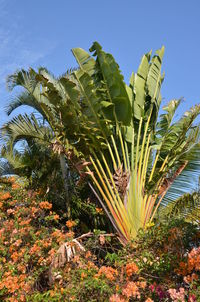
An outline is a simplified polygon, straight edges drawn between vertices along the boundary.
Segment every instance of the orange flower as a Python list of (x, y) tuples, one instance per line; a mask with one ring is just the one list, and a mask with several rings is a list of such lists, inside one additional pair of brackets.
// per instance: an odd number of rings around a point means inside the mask
[(31, 255), (36, 254), (37, 254), (41, 251), (41, 247), (35, 244), (34, 244), (32, 248), (31, 248), (29, 252)]
[(184, 281), (189, 284), (193, 282), (194, 280), (197, 281), (198, 279), (198, 275), (194, 273), (191, 275), (189, 275), (184, 277)]
[(20, 257), (21, 256), (17, 253), (19, 252), (13, 252), (15, 253), (11, 254), (11, 259), (15, 262), (17, 262)]
[(139, 270), (137, 265), (133, 262), (131, 263), (126, 264), (126, 273), (128, 277), (132, 276), (132, 275), (137, 273), (138, 271)]
[(66, 225), (69, 229), (75, 226), (76, 224), (76, 222), (71, 220), (68, 220), (66, 223)]
[(70, 239), (72, 239), (74, 236), (74, 232), (70, 231), (66, 233), (66, 237)]
[(20, 185), (16, 183), (13, 183), (12, 185), (12, 189), (15, 190), (20, 188)]
[(150, 298), (149, 297), (144, 301), (147, 302), (155, 302)]
[(47, 201), (43, 201), (45, 202), (40, 202), (39, 205), (41, 209), (49, 209), (49, 211), (52, 207), (52, 204)]
[(84, 272), (81, 273), (81, 278), (82, 280), (87, 277), (87, 274)]
[(26, 219), (28, 220), (24, 220), (19, 223), (20, 227), (21, 226), (29, 225), (31, 221), (31, 219)]
[(48, 256), (49, 254), (51, 258), (53, 258), (56, 252), (54, 248), (53, 248), (48, 252)]
[(13, 175), (12, 177), (10, 177), (7, 179), (9, 183), (13, 183), (17, 180), (16, 179)]
[(35, 215), (35, 214), (40, 210), (35, 207), (31, 207), (31, 213), (34, 217)]
[(115, 279), (118, 275), (118, 274), (117, 270), (116, 270), (111, 267), (102, 266), (99, 270), (98, 274), (95, 276), (98, 277), (102, 275), (104, 275), (107, 279), (111, 281), (115, 280)]
[(25, 265), (21, 264), (18, 264), (17, 267), (18, 271), (22, 272), (20, 273), (25, 273), (26, 272), (26, 268)]
[(140, 281), (142, 282), (138, 282), (139, 287), (143, 289), (145, 289), (147, 284), (146, 281)]
[(59, 218), (59, 215), (55, 214), (57, 215), (54, 215), (54, 220), (59, 220), (60, 216)]
[(119, 291), (119, 287), (120, 288), (118, 284), (116, 286), (116, 291)]
[(86, 260), (87, 259), (91, 257), (92, 255), (90, 251), (87, 251), (85, 255)]
[(26, 301), (25, 296), (24, 295), (20, 295), (20, 301), (22, 301), (22, 302)]
[(110, 297), (109, 302), (124, 302), (126, 301), (117, 294), (114, 294)]
[(9, 199), (12, 198), (11, 194), (8, 192), (7, 192), (3, 194), (0, 194), (0, 200), (4, 201)]
[(96, 207), (96, 213), (101, 214), (103, 213), (103, 209), (101, 208)]
[(123, 290), (122, 292), (124, 296), (126, 296), (128, 298), (132, 297), (140, 299), (140, 294), (139, 289), (135, 282), (131, 282), (133, 281), (129, 282), (128, 282), (126, 286)]
[(53, 297), (55, 296), (55, 294), (53, 290), (50, 290), (50, 296)]

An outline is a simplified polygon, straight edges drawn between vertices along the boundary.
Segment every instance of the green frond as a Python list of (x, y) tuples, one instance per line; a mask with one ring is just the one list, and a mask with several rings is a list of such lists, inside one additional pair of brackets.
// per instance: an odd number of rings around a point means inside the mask
[(38, 82), (35, 77), (36, 75), (35, 71), (31, 68), (27, 71), (23, 69), (19, 70), (18, 70), (13, 74), (8, 76), (7, 79), (7, 87), (9, 91), (12, 91), (16, 86), (20, 86), (24, 88), (31, 93), (34, 91), (38, 83)]
[(0, 161), (0, 177), (4, 176), (5, 175), (13, 174), (13, 170), (11, 166), (8, 161), (4, 160), (6, 159), (1, 158)]
[(200, 221), (200, 196), (199, 192), (195, 192), (190, 194), (186, 193), (182, 196), (170, 202), (166, 205), (161, 206), (159, 211), (158, 214), (159, 219), (164, 220), (169, 219), (175, 217), (179, 217), (183, 218), (187, 221), (191, 222), (195, 222), (199, 223)]
[(166, 133), (169, 129), (173, 120), (173, 118), (179, 105), (180, 105), (181, 99), (177, 100), (173, 99), (164, 107), (163, 108), (164, 111), (166, 111), (166, 113), (164, 113), (159, 116), (159, 120), (157, 124), (156, 125), (156, 135), (162, 140), (163, 140), (166, 134)]
[(182, 196), (188, 192), (190, 192), (195, 189), (196, 184), (197, 184), (200, 173), (200, 143), (197, 143), (192, 146), (189, 151), (184, 153), (182, 157), (180, 157), (179, 162), (185, 162), (187, 161), (188, 163), (182, 172), (173, 182), (163, 200), (163, 205), (166, 205), (174, 201)]
[(13, 111), (21, 106), (29, 106), (36, 110), (42, 115), (44, 115), (44, 113), (42, 109), (39, 101), (31, 94), (27, 91), (23, 91), (23, 92), (14, 97), (10, 100), (8, 105), (6, 106), (5, 110), (8, 115), (10, 115)]
[(51, 138), (50, 134), (49, 129), (48, 127), (40, 126), (39, 124), (33, 113), (30, 117), (26, 114), (24, 115), (19, 115), (15, 117), (10, 121), (3, 125), (1, 129), (1, 135), (2, 139), (3, 137), (7, 138), (13, 142), (14, 143), (18, 141), (23, 139), (28, 140), (26, 139), (32, 138), (37, 139), (43, 141), (50, 142)]

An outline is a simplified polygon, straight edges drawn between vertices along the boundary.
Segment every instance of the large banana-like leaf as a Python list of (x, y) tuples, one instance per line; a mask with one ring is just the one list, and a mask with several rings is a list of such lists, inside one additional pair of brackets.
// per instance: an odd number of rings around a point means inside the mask
[(113, 110), (112, 105), (113, 103), (114, 107), (114, 113), (116, 118), (118, 122), (122, 122), (125, 125), (129, 125), (131, 121), (132, 117), (132, 113), (131, 106), (132, 100), (130, 100), (126, 88), (123, 77), (119, 69), (118, 65), (115, 61), (112, 55), (104, 52), (99, 44), (96, 41), (90, 49), (91, 53), (92, 51), (96, 57), (97, 66), (102, 76), (102, 80), (104, 83), (106, 88), (107, 96), (108, 97), (107, 101), (110, 105), (111, 110)]
[(164, 74), (162, 77), (161, 74), (161, 69), (162, 61), (164, 53), (164, 45), (162, 48), (156, 51), (156, 55), (152, 58), (151, 63), (149, 68), (149, 72), (147, 78), (147, 94), (151, 97), (152, 103), (153, 101), (158, 109), (159, 109), (161, 99), (160, 94), (160, 90), (162, 82), (164, 78)]
[(95, 63), (96, 65), (94, 58), (93, 58), (84, 50), (80, 48), (75, 48), (71, 50), (79, 66), (82, 70), (83, 71), (87, 73), (91, 76), (94, 74), (95, 70)]
[(147, 78), (149, 71), (149, 64), (151, 53), (151, 52), (143, 56), (137, 72), (135, 76), (134, 80), (132, 83), (132, 85), (135, 97), (134, 100), (133, 105), (134, 117), (139, 120), (140, 120), (141, 117), (144, 117), (144, 113), (146, 100), (147, 93), (146, 95), (146, 84)]

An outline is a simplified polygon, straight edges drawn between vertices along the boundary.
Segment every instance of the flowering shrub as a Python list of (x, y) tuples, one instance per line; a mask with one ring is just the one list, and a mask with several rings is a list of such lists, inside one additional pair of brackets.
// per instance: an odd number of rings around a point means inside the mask
[[(26, 297), (39, 288), (41, 290), (49, 288), (46, 276), (53, 257), (56, 251), (61, 243), (68, 240), (67, 234), (58, 229), (59, 216), (51, 210), (52, 204), (46, 201), (41, 201), (36, 193), (32, 194), (32, 198), (28, 198), (26, 192), (21, 190), (17, 192), (0, 192), (1, 199), (0, 210), (0, 300), (11, 301), (26, 301)], [(40, 282), (41, 278), (44, 281)]]
[(192, 302), (200, 301), (200, 233), (197, 227), (179, 220), (170, 222), (170, 223), (149, 228), (146, 232), (141, 232), (137, 240), (125, 248), (121, 247), (115, 237), (107, 236), (103, 232), (95, 231), (93, 237), (78, 240), (85, 248), (75, 252), (69, 261), (62, 262), (58, 257), (55, 267), (52, 266), (53, 260), (64, 243), (68, 242), (72, 252), (77, 225), (77, 221), (70, 220), (66, 221), (61, 221), (60, 217), (53, 209), (52, 203), (44, 199), (36, 192), (28, 192), (12, 185), (15, 183), (10, 181), (10, 189), (0, 191), (0, 301), (37, 301), (72, 301), (127, 302), (131, 301), (152, 302), (165, 302), (169, 301), (181, 302), (185, 301)]

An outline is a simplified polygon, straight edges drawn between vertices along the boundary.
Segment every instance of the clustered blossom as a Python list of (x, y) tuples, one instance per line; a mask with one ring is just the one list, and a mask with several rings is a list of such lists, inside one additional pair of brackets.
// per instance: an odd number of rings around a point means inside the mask
[(137, 273), (139, 270), (137, 265), (133, 262), (131, 263), (126, 264), (126, 273), (128, 277), (132, 276), (132, 275)]
[(185, 302), (185, 289), (183, 288), (178, 289), (180, 290), (173, 289), (169, 289), (168, 291), (172, 300), (175, 302)]
[(43, 201), (45, 202), (40, 202), (39, 205), (41, 209), (45, 209), (50, 210), (52, 208), (52, 204), (47, 201)]
[(96, 277), (99, 277), (103, 275), (109, 280), (111, 281), (115, 280), (118, 275), (118, 273), (116, 269), (114, 269), (111, 267), (102, 266), (99, 270), (98, 275), (97, 273)]
[(114, 294), (110, 297), (109, 302), (126, 302), (126, 300), (119, 295), (118, 294)]
[(13, 197), (11, 195), (9, 192), (4, 192), (6, 193), (1, 192), (0, 195), (0, 201), (5, 201)]
[(188, 271), (191, 272), (193, 270), (200, 271), (200, 247), (196, 248), (193, 248), (191, 252), (188, 255)]
[(76, 222), (71, 220), (69, 220), (66, 222), (66, 226), (70, 229), (76, 225)]
[(140, 294), (139, 288), (135, 282), (131, 281), (130, 283), (129, 281), (122, 291), (123, 295), (128, 298), (132, 297), (135, 298), (140, 299), (141, 295)]

